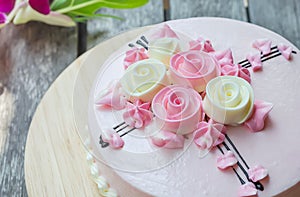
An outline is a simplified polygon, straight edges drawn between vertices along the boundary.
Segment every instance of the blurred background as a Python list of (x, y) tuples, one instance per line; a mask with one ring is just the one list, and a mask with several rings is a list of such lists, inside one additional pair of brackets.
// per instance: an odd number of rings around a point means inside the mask
[(38, 104), (49, 87), (62, 71), (80, 55), (85, 49), (89, 49), (98, 44), (122, 32), (138, 27), (160, 23), (164, 21), (184, 18), (208, 16), (229, 18), (252, 23), (265, 27), (283, 36), (299, 48), (300, 44), (300, 2), (296, 0), (251, 0), (247, 1), (239, 0), (160, 0), (150, 0), (147, 4), (138, 8), (121, 10), (104, 8), (98, 11), (103, 14), (115, 15), (125, 20), (120, 20), (112, 18), (100, 18), (91, 20), (76, 27), (64, 27), (52, 26), (37, 22), (32, 22), (22, 25), (9, 24), (0, 30), (0, 196), (27, 196), (24, 177), (24, 152), (28, 130), (33, 115)]

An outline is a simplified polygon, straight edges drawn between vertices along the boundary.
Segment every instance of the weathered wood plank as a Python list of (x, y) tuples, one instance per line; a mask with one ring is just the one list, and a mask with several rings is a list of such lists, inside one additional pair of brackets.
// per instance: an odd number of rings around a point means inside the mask
[(76, 55), (76, 33), (75, 28), (64, 28), (49, 26), (44, 24), (32, 22), (25, 25), (17, 26), (9, 25), (0, 30), (0, 83), (3, 87), (3, 92), (0, 96), (0, 119), (1, 123), (0, 130), (0, 188), (0, 196), (27, 196), (24, 178), (24, 171), (23, 167), (24, 161), (24, 149), (29, 125), (37, 105), (45, 92), (61, 71), (75, 59)]
[(286, 38), (293, 43), (300, 49), (300, 2), (296, 0), (284, 0), (286, 1), (278, 0), (274, 0), (270, 1), (266, 0), (250, 0), (249, 3), (250, 16), (252, 23), (254, 23), (267, 28), (281, 35)]
[(175, 19), (204, 16), (219, 17), (232, 18), (234, 19), (246, 21), (246, 13), (243, 5), (243, 1), (241, 0), (232, 0), (228, 1), (220, 0), (196, 0), (198, 1), (190, 0), (170, 0), (171, 18), (171, 19)]
[(162, 0), (149, 0), (149, 3), (141, 7), (132, 9), (123, 10), (105, 9), (101, 9), (99, 13), (106, 14), (114, 15), (120, 17), (121, 17), (125, 20), (121, 20), (110, 18), (103, 18), (92, 20), (88, 22), (88, 48), (94, 46), (102, 41), (114, 36), (122, 32), (127, 31), (134, 28), (163, 22), (163, 4)]

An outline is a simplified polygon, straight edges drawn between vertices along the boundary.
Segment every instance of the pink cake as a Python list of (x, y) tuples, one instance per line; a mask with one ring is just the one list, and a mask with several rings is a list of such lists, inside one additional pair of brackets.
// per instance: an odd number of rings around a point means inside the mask
[(299, 50), (282, 37), (258, 26), (238, 21), (218, 18), (195, 18), (168, 22), (157, 25), (114, 53), (101, 67), (90, 95), (88, 124), (90, 133), (88, 146), (91, 151), (88, 155), (92, 173), (101, 195), (106, 196), (268, 196), (300, 196), (300, 160), (298, 156), (300, 152), (300, 131), (297, 126), (300, 121), (300, 92), (296, 90), (300, 85), (300, 65)]

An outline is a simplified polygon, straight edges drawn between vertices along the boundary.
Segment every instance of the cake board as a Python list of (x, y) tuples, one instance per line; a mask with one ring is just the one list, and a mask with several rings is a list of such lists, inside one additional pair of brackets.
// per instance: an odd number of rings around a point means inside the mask
[[(30, 126), (26, 144), (24, 169), (25, 167), (25, 178), (27, 191), (29, 196), (95, 196), (99, 195), (96, 185), (91, 178), (89, 167), (86, 161), (86, 150), (78, 134), (73, 115), (72, 99), (75, 81), (82, 62), (88, 54), (96, 50), (101, 52), (100, 62), (92, 65), (86, 78), (87, 84), (91, 84), (100, 66), (108, 57), (111, 53), (127, 42), (148, 29), (150, 27), (142, 27), (117, 36), (102, 43), (91, 49), (77, 59), (59, 76), (46, 93), (38, 106)], [(86, 88), (88, 91), (91, 87)]]

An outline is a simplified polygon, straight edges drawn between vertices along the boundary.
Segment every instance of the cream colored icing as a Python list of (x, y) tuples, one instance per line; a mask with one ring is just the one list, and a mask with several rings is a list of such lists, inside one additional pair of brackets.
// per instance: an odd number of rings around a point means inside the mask
[(163, 63), (155, 59), (144, 59), (146, 60), (139, 61), (131, 65), (125, 72), (120, 81), (122, 88), (127, 96), (129, 100), (133, 101), (139, 99), (145, 102), (150, 102), (153, 98), (156, 93), (165, 86), (169, 84), (166, 74), (166, 69)]
[(205, 113), (211, 118), (215, 121), (220, 123), (232, 125), (240, 124), (244, 122), (251, 116), (254, 103), (254, 95), (253, 90), (249, 83), (245, 80), (239, 77), (231, 76), (221, 76), (213, 79), (207, 84), (206, 91), (206, 95), (203, 101), (203, 108)]

